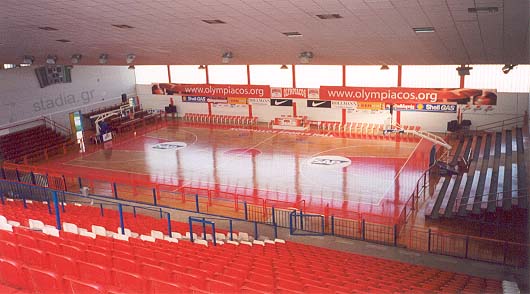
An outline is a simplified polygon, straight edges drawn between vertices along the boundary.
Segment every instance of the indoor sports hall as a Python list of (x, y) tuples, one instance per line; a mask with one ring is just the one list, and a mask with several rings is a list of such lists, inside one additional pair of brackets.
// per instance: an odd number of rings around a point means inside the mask
[(528, 146), (530, 98), (529, 1), (372, 0), (286, 1), (77, 1), (44, 1), (7, 1), (3, 7), (0, 40), (0, 293), (511, 293), (529, 292)]

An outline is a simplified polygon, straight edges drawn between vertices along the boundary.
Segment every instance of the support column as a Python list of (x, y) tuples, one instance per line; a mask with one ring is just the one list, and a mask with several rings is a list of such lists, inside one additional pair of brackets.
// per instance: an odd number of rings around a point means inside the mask
[(249, 118), (252, 118), (253, 115), (252, 110), (252, 105), (250, 104), (248, 104), (248, 114)]
[(346, 124), (347, 116), (346, 118), (347, 111), (348, 110), (343, 108), (342, 111), (342, 125), (345, 125)]
[(210, 115), (211, 117), (212, 113), (212, 103), (210, 102), (206, 103), (208, 104), (208, 115)]
[(293, 102), (292, 107), (293, 113), (293, 117), (296, 117), (297, 115), (297, 103), (295, 102)]
[(398, 77), (397, 86), (400, 87), (402, 86), (402, 65), (398, 65)]
[(209, 84), (209, 72), (208, 65), (205, 65), (205, 70), (206, 80), (206, 84)]
[(292, 64), (292, 87), (295, 88), (296, 88), (296, 79), (295, 70), (295, 66), (296, 65)]

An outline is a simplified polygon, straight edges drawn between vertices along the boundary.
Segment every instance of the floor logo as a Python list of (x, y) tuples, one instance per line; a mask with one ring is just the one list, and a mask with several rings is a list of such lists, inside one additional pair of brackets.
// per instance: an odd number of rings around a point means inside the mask
[(351, 160), (345, 157), (340, 156), (326, 155), (324, 156), (320, 156), (314, 157), (309, 160), (309, 163), (314, 166), (331, 167), (340, 167), (340, 168), (349, 166), (351, 164)]
[(152, 145), (152, 149), (159, 150), (179, 150), (183, 148), (187, 147), (187, 144), (183, 142), (166, 142), (164, 143), (160, 143), (153, 146)]

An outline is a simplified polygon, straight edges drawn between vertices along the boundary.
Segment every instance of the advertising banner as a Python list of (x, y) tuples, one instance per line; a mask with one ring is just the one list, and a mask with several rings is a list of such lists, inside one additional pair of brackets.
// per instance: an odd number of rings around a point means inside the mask
[(350, 101), (381, 102), (391, 104), (438, 104), (449, 103), (480, 105), (496, 105), (497, 99), (496, 90), (466, 89), (440, 89), (418, 88), (384, 88), (362, 87), (320, 86), (320, 99), (325, 100)]
[(316, 108), (331, 108), (332, 106), (332, 101), (328, 100), (307, 100), (307, 107)]
[(227, 100), (228, 104), (247, 104), (247, 98), (237, 97), (228, 97)]
[[(395, 110), (404, 111), (413, 111), (428, 112), (451, 113), (456, 113), (458, 105), (456, 104), (424, 104), (421, 103), (417, 104), (393, 104)], [(390, 108), (390, 104), (386, 104), (384, 109), (389, 110)]]
[(270, 105), (273, 106), (293, 106), (293, 100), (291, 99), (270, 99)]
[(281, 88), (277, 87), (279, 88), (271, 88), (271, 97), (274, 98), (287, 98), (304, 99), (309, 98), (314, 99), (318, 99), (319, 95), (319, 89), (313, 88)]
[(208, 97), (202, 96), (182, 96), (182, 102), (202, 103), (207, 103), (207, 101)]
[(267, 98), (249, 98), (248, 101), (249, 104), (254, 105), (271, 105), (271, 99)]
[(348, 101), (332, 100), (331, 103), (331, 108), (338, 109), (357, 109), (358, 102), (354, 101)]
[(271, 90), (269, 85), (238, 85), (206, 84), (185, 84), (163, 83), (158, 84), (153, 84), (152, 89), (152, 94), (168, 95), (181, 94), (189, 94), (192, 96), (206, 96), (210, 97), (221, 96), (239, 97), (248, 98), (248, 97), (255, 98), (271, 97)]

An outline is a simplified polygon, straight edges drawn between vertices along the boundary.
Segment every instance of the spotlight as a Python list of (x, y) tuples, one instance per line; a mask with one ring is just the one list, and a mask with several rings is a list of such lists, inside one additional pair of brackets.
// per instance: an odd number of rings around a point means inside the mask
[(288, 69), (287, 65), (283, 64), (280, 68), (281, 69)]
[(381, 66), (380, 70), (389, 70), (389, 69), (388, 65), (385, 64)]
[(81, 58), (82, 58), (82, 55), (80, 54), (75, 54), (73, 55), (72, 55), (71, 59), (71, 63), (73, 64), (77, 64), (79, 63)]
[(46, 63), (51, 65), (56, 64), (57, 58), (57, 56), (55, 55), (48, 55), (46, 61)]
[(204, 70), (206, 68), (205, 65), (199, 65), (198, 68), (200, 70)]
[(130, 70), (134, 70), (135, 68), (135, 66), (133, 65), (131, 65), (127, 68)]
[(517, 66), (517, 64), (506, 64), (502, 67), (502, 71), (504, 74), (508, 74), (513, 68)]
[(224, 53), (223, 52), (222, 59), (222, 63), (225, 64), (229, 63), (233, 57), (233, 53), (229, 51)]
[(25, 64), (32, 65), (34, 61), (34, 56), (25, 55), (22, 63)]
[(126, 63), (129, 64), (133, 63), (133, 61), (134, 61), (136, 57), (135, 54), (128, 54), (126, 57)]
[(461, 67), (457, 67), (456, 70), (458, 71), (458, 75), (461, 76), (470, 75), (470, 70), (474, 69), (472, 68), (474, 67), (464, 66), (459, 66)]
[(299, 59), (300, 63), (304, 64), (308, 64), (310, 62), (314, 55), (313, 54), (311, 51), (305, 51), (299, 54)]
[(108, 54), (102, 53), (99, 57), (99, 63), (102, 64), (106, 64), (108, 60)]

